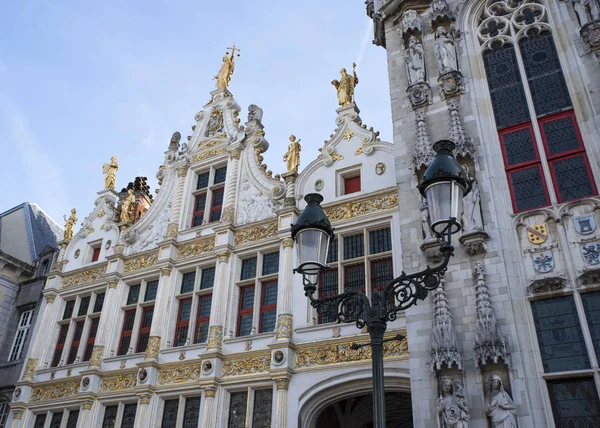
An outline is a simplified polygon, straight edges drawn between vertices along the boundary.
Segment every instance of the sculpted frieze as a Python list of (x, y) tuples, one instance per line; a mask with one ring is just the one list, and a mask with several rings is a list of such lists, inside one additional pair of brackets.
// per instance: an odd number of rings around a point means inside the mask
[(79, 387), (79, 379), (74, 381), (56, 383), (35, 388), (33, 390), (30, 400), (30, 402), (44, 401), (48, 400), (68, 398), (77, 394)]
[(226, 361), (222, 362), (222, 372), (223, 376), (237, 376), (253, 374), (264, 372), (266, 372), (270, 369), (271, 361), (271, 354), (266, 354), (266, 355), (250, 357)]
[(106, 266), (102, 266), (78, 272), (71, 275), (64, 276), (62, 279), (62, 288), (69, 288), (69, 287), (81, 285), (101, 280), (105, 274)]
[(178, 249), (178, 258), (183, 259), (199, 255), (214, 250), (214, 238), (209, 238), (211, 239), (206, 239), (189, 244), (183, 246)]
[(398, 196), (394, 192), (387, 195), (377, 196), (372, 198), (349, 202), (324, 208), (326, 214), (331, 221), (336, 221), (345, 220), (373, 213), (384, 210), (395, 208), (398, 206)]
[(130, 389), (136, 386), (137, 380), (137, 373), (129, 373), (116, 376), (108, 377), (102, 379), (102, 383), (100, 388), (100, 392), (106, 392), (119, 391), (123, 390)]
[(160, 369), (158, 379), (160, 384), (164, 385), (169, 384), (176, 384), (196, 381), (200, 379), (201, 371), (201, 366), (199, 363), (198, 365), (188, 366), (189, 365), (175, 367), (161, 370)]
[(270, 223), (249, 228), (241, 230), (235, 235), (235, 241), (236, 245), (239, 245), (271, 237), (276, 235), (278, 230), (277, 223), (273, 222), (274, 223)]
[(124, 265), (124, 272), (130, 272), (135, 271), (153, 266), (157, 262), (158, 258), (158, 252), (150, 254), (143, 255), (130, 260), (127, 260)]

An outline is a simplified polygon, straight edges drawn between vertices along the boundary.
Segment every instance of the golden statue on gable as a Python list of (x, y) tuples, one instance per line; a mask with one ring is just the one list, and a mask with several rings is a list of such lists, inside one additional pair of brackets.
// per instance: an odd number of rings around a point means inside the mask
[(117, 161), (115, 156), (112, 156), (110, 163), (105, 163), (103, 166), (103, 173), (106, 175), (104, 184), (106, 189), (114, 189), (116, 184), (116, 175), (119, 165)]
[(127, 198), (124, 200), (121, 211), (120, 218), (120, 223), (132, 223), (135, 218), (135, 209), (136, 201), (133, 189), (129, 189)]
[(64, 232), (64, 239), (65, 241), (69, 241), (73, 238), (74, 228), (77, 222), (76, 210), (74, 207), (71, 211), (71, 214), (68, 220), (65, 214), (63, 217), (66, 223), (65, 225)]
[[(223, 63), (218, 73), (214, 78), (216, 81), (216, 87), (222, 89), (226, 89), (228, 86), (231, 79), (231, 75), (233, 74), (235, 62), (234, 58), (236, 50), (240, 51), (233, 43), (233, 47), (227, 48), (232, 52), (227, 51), (225, 57), (224, 55), (222, 59)], [(236, 55), (239, 56), (239, 53)]]
[(354, 89), (358, 83), (358, 78), (355, 69), (357, 64), (353, 63), (353, 72), (352, 76), (348, 75), (345, 68), (340, 69), (341, 76), (340, 81), (334, 80), (331, 82), (337, 90), (338, 101), (339, 105), (343, 107), (351, 104), (354, 100)]
[(283, 160), (287, 162), (287, 168), (288, 172), (298, 172), (300, 161), (300, 152), (301, 150), (300, 139), (296, 140), (296, 138), (294, 135), (290, 135), (289, 139), (291, 143), (288, 147), (288, 151), (284, 155)]

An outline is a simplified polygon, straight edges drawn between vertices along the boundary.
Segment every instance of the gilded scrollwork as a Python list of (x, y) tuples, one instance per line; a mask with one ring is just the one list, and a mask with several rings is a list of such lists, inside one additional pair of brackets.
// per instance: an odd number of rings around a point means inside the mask
[(158, 358), (160, 347), (160, 336), (150, 336), (148, 342), (148, 343), (145, 354), (145, 359), (151, 359)]
[(214, 148), (216, 149), (206, 151), (198, 154), (193, 157), (192, 160), (194, 162), (206, 159), (213, 156), (226, 152), (226, 148), (225, 147), (221, 147), (219, 148)]
[(102, 363), (104, 348), (104, 346), (98, 345), (94, 345), (93, 348), (91, 356), (89, 362), (89, 367), (100, 367)]
[(231, 253), (228, 251), (224, 251), (216, 254), (216, 255), (220, 262), (227, 263), (229, 260)]
[(349, 202), (324, 208), (325, 213), (331, 221), (340, 221), (373, 213), (384, 210), (395, 208), (398, 206), (398, 194), (390, 194), (378, 196), (372, 198)]
[(29, 358), (26, 365), (22, 378), (22, 380), (26, 380), (31, 381), (34, 379), (34, 375), (35, 373), (38, 360), (37, 358)]
[(144, 255), (135, 258), (131, 260), (127, 260), (124, 265), (124, 272), (130, 272), (135, 271), (153, 266), (157, 262), (158, 258), (158, 252), (150, 254)]
[(158, 380), (161, 385), (171, 384), (175, 384), (191, 382), (197, 381), (200, 379), (201, 371), (201, 365), (196, 365), (190, 366), (186, 365), (160, 370), (159, 373)]
[(207, 348), (212, 349), (220, 349), (222, 345), (223, 335), (223, 326), (210, 326), (209, 329), (207, 344)]
[(140, 396), (140, 404), (144, 405), (148, 405), (149, 404), (152, 397), (152, 395), (150, 394), (143, 394), (141, 395)]
[(183, 246), (178, 249), (178, 258), (183, 259), (199, 255), (214, 250), (214, 239), (210, 239), (206, 239), (189, 244)]
[(74, 381), (48, 384), (40, 387), (34, 388), (29, 402), (34, 402), (58, 399), (64, 399), (76, 395), (79, 389), (79, 379)]
[(270, 369), (271, 361), (271, 354), (266, 354), (266, 355), (242, 358), (222, 362), (222, 372), (223, 376), (238, 376), (266, 372)]
[(62, 279), (62, 288), (67, 288), (81, 285), (101, 280), (105, 274), (106, 266), (89, 269), (65, 276)]
[(137, 374), (135, 371), (134, 373), (122, 374), (122, 375), (107, 377), (102, 379), (102, 383), (100, 388), (100, 392), (107, 392), (120, 391), (132, 388), (136, 386), (137, 380)]
[(91, 410), (93, 406), (93, 401), (89, 400), (87, 400), (82, 403), (82, 410)]
[(217, 390), (216, 388), (212, 387), (207, 387), (209, 388), (205, 388), (205, 397), (208, 398), (215, 398)]
[(288, 378), (279, 378), (274, 380), (277, 386), (277, 390), (288, 390), (290, 382), (290, 379)]
[(276, 235), (278, 230), (277, 222), (267, 224), (244, 229), (236, 233), (235, 239), (236, 245), (241, 245), (247, 243), (252, 242), (274, 236)]
[(292, 338), (292, 314), (280, 314), (277, 320), (276, 337), (277, 339)]

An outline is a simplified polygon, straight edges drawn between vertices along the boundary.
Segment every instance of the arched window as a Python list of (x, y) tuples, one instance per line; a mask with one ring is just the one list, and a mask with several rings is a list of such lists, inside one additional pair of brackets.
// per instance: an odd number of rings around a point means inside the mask
[(506, 173), (515, 213), (547, 206), (554, 202), (551, 193), (555, 194), (556, 202), (561, 203), (595, 195), (597, 191), (593, 178), (550, 27), (547, 22), (547, 11), (541, 4), (528, 0), (488, 0), (482, 12), (477, 32), (481, 45), (484, 65), (496, 124), (502, 149)]

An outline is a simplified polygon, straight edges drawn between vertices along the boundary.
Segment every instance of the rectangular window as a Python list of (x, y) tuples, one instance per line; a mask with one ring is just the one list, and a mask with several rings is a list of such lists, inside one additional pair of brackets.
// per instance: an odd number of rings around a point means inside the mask
[(539, 346), (545, 372), (555, 372), (588, 369), (590, 365), (575, 304), (572, 296), (566, 296), (557, 298), (536, 301), (532, 302), (532, 309)]
[(556, 380), (548, 381), (548, 388), (556, 427), (596, 427), (600, 426), (600, 404), (599, 399), (593, 379), (587, 379), (563, 380)]
[(600, 292), (595, 292), (591, 293), (586, 293), (581, 295), (590, 332), (597, 358), (600, 360)]
[(214, 185), (215, 184), (223, 183), (226, 179), (227, 166), (226, 168), (226, 166), (223, 167), (215, 169), (214, 181)]
[(224, 188), (213, 190), (213, 194), (212, 199), (210, 215), (210, 222), (220, 221), (221, 215), (224, 196)]
[(136, 352), (145, 352), (146, 350), (149, 338), (154, 309), (154, 306), (150, 306), (148, 307), (144, 307), (142, 313), (142, 319), (140, 327)]
[(361, 179), (359, 172), (358, 174), (350, 177), (343, 177), (343, 195), (346, 195), (362, 191), (361, 190)]
[(87, 342), (84, 354), (83, 361), (89, 361), (92, 353), (98, 328), (99, 322), (99, 318), (92, 318), (91, 323), (90, 330), (88, 335)]
[(126, 304), (128, 305), (137, 303), (139, 299), (139, 295), (141, 286), (140, 284), (135, 284), (137, 285), (132, 285), (129, 287), (129, 291)]
[(255, 257), (242, 260), (241, 275), (240, 279), (243, 280), (255, 278), (256, 272), (257, 259), (258, 258)]
[(245, 336), (251, 334), (253, 319), (254, 298), (255, 286), (247, 286), (240, 289), (240, 302), (238, 314), (238, 336)]
[(267, 275), (279, 272), (279, 251), (271, 253), (265, 254), (264, 253), (263, 258), (262, 275)]
[(62, 412), (58, 413), (52, 413), (52, 416), (49, 428), (60, 428), (62, 422), (63, 414)]
[(183, 274), (182, 279), (181, 289), (180, 293), (185, 293), (190, 292), (194, 290), (194, 286), (196, 274), (195, 270), (191, 272), (188, 272)]
[(66, 428), (76, 428), (79, 415), (79, 410), (74, 410), (69, 412), (69, 415), (67, 421)]
[(371, 273), (371, 285), (372, 289), (382, 290), (392, 281), (393, 277), (393, 267), (392, 258), (385, 258), (371, 261), (370, 269)]
[[(338, 286), (338, 269), (330, 269), (320, 273), (319, 284), (320, 287), (319, 292), (319, 297), (321, 298), (336, 295), (339, 293)], [(333, 322), (337, 321), (337, 313), (325, 313), (323, 314), (319, 314), (319, 323), (326, 323)]]
[(125, 311), (123, 325), (118, 353), (117, 355), (126, 355), (129, 350), (131, 342), (131, 337), (133, 332), (136, 310), (132, 308), (132, 310)]
[(215, 267), (209, 267), (211, 268), (206, 268), (202, 269), (201, 278), (200, 288), (201, 290), (205, 289), (212, 288), (214, 284), (215, 274)]
[(364, 264), (360, 263), (361, 264), (356, 264), (344, 266), (344, 292), (351, 291), (360, 291), (364, 292), (365, 280), (365, 271)]
[(23, 350), (33, 318), (34, 310), (27, 310), (20, 313), (17, 329), (11, 350), (9, 360), (10, 361), (19, 360), (22, 356)]
[(115, 428), (118, 410), (118, 406), (117, 405), (114, 405), (110, 406), (106, 406), (105, 409), (103, 421), (102, 426), (102, 428)]
[(339, 260), (338, 251), (338, 239), (337, 235), (332, 239), (331, 239), (329, 243), (328, 250), (327, 263), (331, 263), (336, 262)]
[(46, 420), (47, 415), (45, 414), (37, 414), (35, 418), (35, 422), (33, 426), (33, 428), (44, 428)]
[(63, 351), (69, 327), (68, 323), (60, 326), (60, 328), (57, 343), (51, 366), (56, 367), (60, 363), (62, 352)]
[(185, 397), (185, 405), (184, 409), (183, 418), (182, 428), (197, 428), (199, 423), (200, 407), (201, 397)]
[(369, 250), (370, 254), (376, 254), (393, 250), (392, 249), (391, 238), (391, 231), (389, 227), (386, 228), (369, 231)]
[(272, 402), (273, 390), (271, 389), (256, 390), (254, 395), (253, 418), (252, 428), (271, 428), (272, 406)]
[(247, 409), (248, 391), (240, 391), (238, 392), (232, 392), (230, 395), (230, 403), (228, 423), (228, 428), (246, 428), (246, 417)]
[(206, 193), (196, 195), (194, 206), (194, 209), (192, 225), (194, 227), (199, 226), (202, 224), (204, 216), (206, 201)]
[(188, 335), (190, 319), (192, 304), (192, 299), (188, 298), (180, 301), (177, 321), (174, 341), (173, 343), (175, 347), (182, 346), (186, 345)]
[(144, 298), (144, 302), (151, 301), (155, 300), (156, 298), (159, 280), (154, 280), (152, 281), (148, 281), (146, 284), (146, 288)]
[(92, 248), (93, 252), (92, 255), (91, 262), (95, 262), (99, 260), (99, 259), (101, 248), (99, 245), (98, 247), (94, 248)]
[(123, 415), (122, 419), (121, 428), (134, 428), (135, 424), (135, 420), (137, 411), (137, 403), (130, 403), (124, 405), (123, 411)]
[(8, 402), (4, 401), (0, 403), (0, 428), (5, 428), (5, 426), (10, 410)]
[(276, 322), (277, 300), (277, 293), (278, 283), (276, 279), (275, 281), (266, 282), (262, 284), (262, 291), (261, 296), (262, 298), (260, 310), (260, 319), (259, 332), (261, 333), (274, 331)]
[(63, 315), (63, 320), (71, 318), (72, 316), (75, 304), (75, 300), (69, 300), (71, 301), (67, 301)]
[[(249, 390), (230, 393), (230, 404), (228, 418), (228, 428), (270, 428), (272, 425), (272, 411), (273, 389), (265, 389), (255, 390), (253, 394), (249, 394)], [(247, 420), (248, 413), (251, 413), (250, 420)], [(250, 407), (251, 412), (247, 412)]]
[(95, 301), (93, 313), (97, 313), (102, 311), (105, 295), (105, 293), (100, 293), (96, 295), (96, 299)]
[(198, 174), (197, 186), (197, 190), (200, 190), (205, 188), (208, 187), (209, 181), (209, 175), (210, 173), (208, 171), (203, 173)]
[(208, 334), (211, 308), (212, 299), (212, 295), (203, 295), (199, 297), (198, 304), (196, 327), (195, 343), (202, 343), (206, 342)]
[(165, 400), (164, 403), (162, 419), (161, 428), (176, 428), (177, 420), (177, 416), (179, 404), (179, 399), (172, 399), (168, 400)]
[(361, 234), (357, 234), (343, 237), (343, 252), (344, 260), (346, 260), (364, 256), (364, 240), (363, 233), (359, 233)]
[(78, 312), (78, 316), (82, 316), (86, 315), (89, 307), (90, 301), (91, 296), (86, 296), (81, 299), (79, 308)]
[(75, 323), (73, 338), (72, 337), (71, 346), (69, 354), (67, 361), (67, 364), (72, 364), (76, 360), (84, 325), (84, 321), (79, 321)]

